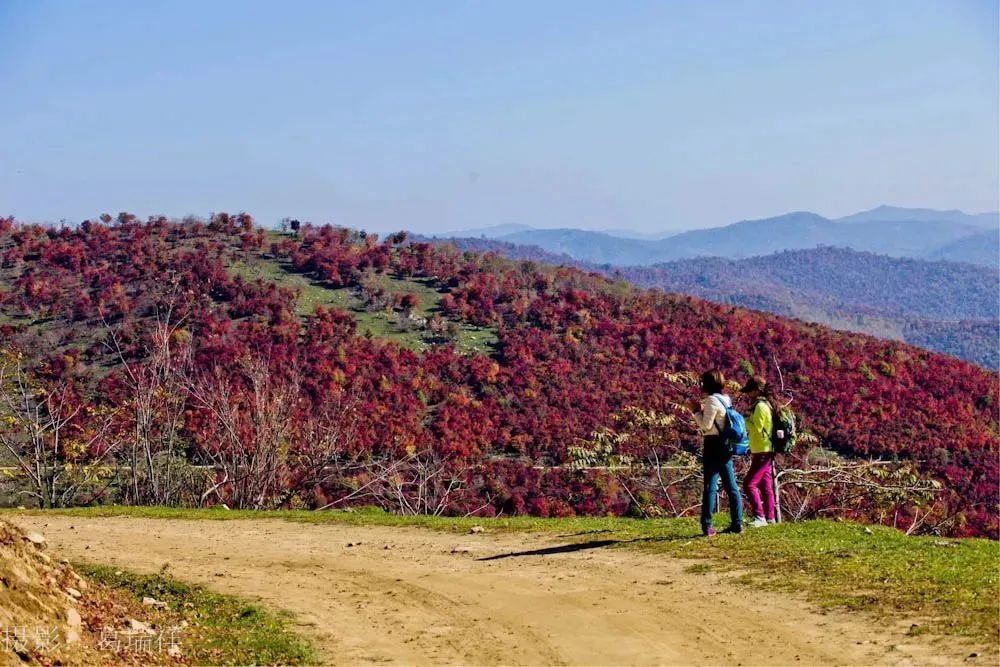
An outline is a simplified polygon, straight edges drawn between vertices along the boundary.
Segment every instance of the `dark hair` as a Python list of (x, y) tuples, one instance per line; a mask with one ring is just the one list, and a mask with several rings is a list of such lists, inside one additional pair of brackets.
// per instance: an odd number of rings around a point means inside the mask
[(701, 376), (701, 389), (708, 394), (722, 393), (725, 386), (725, 378), (721, 371), (717, 369), (713, 369), (704, 372)]
[(744, 393), (759, 392), (758, 400), (765, 400), (771, 409), (773, 414), (778, 414), (779, 408), (778, 404), (774, 396), (771, 385), (761, 376), (752, 376), (740, 391)]
[(747, 380), (747, 381), (741, 390), (742, 393), (759, 392), (764, 396), (769, 396), (771, 392), (771, 388), (767, 382), (762, 376), (756, 375)]

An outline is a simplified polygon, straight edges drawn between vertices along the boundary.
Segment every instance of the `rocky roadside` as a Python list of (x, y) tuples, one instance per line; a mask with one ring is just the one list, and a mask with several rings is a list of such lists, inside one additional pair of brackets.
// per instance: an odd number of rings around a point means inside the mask
[(179, 641), (186, 623), (168, 610), (165, 604), (150, 597), (138, 602), (123, 591), (93, 585), (75, 571), (69, 562), (48, 553), (45, 536), (38, 532), (25, 532), (5, 521), (0, 521), (0, 664), (18, 665), (111, 664), (187, 664)]

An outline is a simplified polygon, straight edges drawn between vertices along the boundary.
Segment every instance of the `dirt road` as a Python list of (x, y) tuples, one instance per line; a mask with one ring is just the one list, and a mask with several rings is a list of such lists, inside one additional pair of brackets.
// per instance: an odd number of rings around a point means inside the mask
[(550, 664), (775, 665), (960, 664), (969, 650), (961, 644), (906, 637), (909, 622), (874, 623), (865, 616), (818, 612), (802, 602), (728, 583), (723, 575), (686, 573), (687, 562), (609, 547), (598, 539), (578, 547), (565, 536), (525, 534), (449, 534), (420, 529), (301, 524), (276, 520), (198, 521), (32, 516), (8, 517), (24, 527), (45, 533), (53, 549), (74, 559), (116, 564), (141, 572), (156, 572), (166, 565), (171, 575), (218, 590), (259, 599), (269, 607), (290, 610), (317, 644), (325, 661), (334, 664)]

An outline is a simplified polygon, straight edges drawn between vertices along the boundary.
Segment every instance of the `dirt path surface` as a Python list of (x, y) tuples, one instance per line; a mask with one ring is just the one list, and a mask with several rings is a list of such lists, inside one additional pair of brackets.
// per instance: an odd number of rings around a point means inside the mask
[[(956, 643), (906, 637), (907, 622), (874, 623), (866, 616), (816, 612), (803, 602), (738, 586), (721, 575), (685, 572), (689, 563), (628, 549), (605, 548), (599, 538), (579, 548), (567, 536), (528, 534), (450, 534), (421, 529), (302, 524), (275, 520), (194, 521), (13, 515), (11, 521), (46, 535), (53, 549), (73, 559), (116, 564), (140, 572), (155, 572), (166, 566), (171, 576), (208, 585), (215, 590), (259, 599), (268, 606), (293, 612), (328, 664), (540, 664), (777, 665), (961, 664), (969, 648)], [(769, 630), (753, 629), (752, 619), (768, 620)]]

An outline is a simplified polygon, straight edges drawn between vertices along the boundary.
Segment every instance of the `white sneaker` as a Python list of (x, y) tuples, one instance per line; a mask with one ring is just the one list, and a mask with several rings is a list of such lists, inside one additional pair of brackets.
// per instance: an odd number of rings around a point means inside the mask
[(751, 522), (750, 526), (754, 528), (764, 527), (768, 525), (768, 523), (766, 519), (762, 517), (757, 517)]
[(777, 523), (777, 521), (773, 519), (770, 519), (766, 522), (770, 525), (772, 525)]

